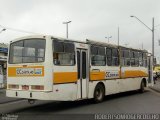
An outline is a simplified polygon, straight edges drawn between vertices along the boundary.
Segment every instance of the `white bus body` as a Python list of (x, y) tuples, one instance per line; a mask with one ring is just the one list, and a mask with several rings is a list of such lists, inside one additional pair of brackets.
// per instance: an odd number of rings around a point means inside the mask
[[(146, 64), (146, 59), (138, 60), (138, 66), (132, 66), (128, 64), (134, 64), (134, 62), (127, 62), (128, 66), (123, 66), (122, 54), (120, 54), (120, 50), (126, 49), (135, 51), (135, 56), (141, 52), (147, 54), (145, 51), (138, 50), (115, 46), (104, 43), (100, 43), (92, 41), (81, 42), (68, 40), (60, 38), (49, 36), (29, 36), (12, 41), (10, 44), (9, 56), (7, 68), (8, 68), (7, 77), (7, 90), (6, 95), (9, 97), (14, 97), (30, 99), (49, 100), (68, 101), (72, 101), (84, 99), (95, 98), (96, 96), (100, 98), (99, 92), (104, 92), (105, 95), (113, 94), (128, 91), (141, 89), (142, 80), (146, 88), (148, 85), (148, 69), (147, 65), (141, 65), (140, 67), (140, 62)], [(112, 49), (113, 54), (118, 54), (112, 57), (110, 61), (109, 49)], [(104, 88), (104, 91), (95, 87), (99, 85)], [(114, 53), (114, 48), (118, 51)], [(111, 61), (111, 64), (108, 62)]]

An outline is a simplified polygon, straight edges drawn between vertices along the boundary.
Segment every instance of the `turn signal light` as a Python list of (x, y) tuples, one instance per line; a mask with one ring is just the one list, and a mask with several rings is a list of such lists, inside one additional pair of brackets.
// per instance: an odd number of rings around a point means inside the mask
[(12, 84), (8, 84), (8, 88), (11, 89), (19, 89), (19, 85)]
[(40, 85), (32, 85), (31, 88), (33, 90), (44, 90), (44, 86)]

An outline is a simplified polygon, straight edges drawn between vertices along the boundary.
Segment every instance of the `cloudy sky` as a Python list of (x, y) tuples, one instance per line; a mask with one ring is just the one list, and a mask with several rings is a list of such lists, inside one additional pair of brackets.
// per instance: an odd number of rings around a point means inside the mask
[[(142, 48), (142, 43), (144, 48), (151, 51), (151, 42), (152, 36), (151, 32), (147, 28), (134, 18), (129, 17), (132, 15), (135, 15), (147, 25), (151, 28), (152, 26), (152, 18), (155, 17), (155, 24), (156, 28), (155, 33), (155, 53), (160, 59), (160, 54), (158, 54), (160, 50), (160, 46), (158, 46), (158, 41), (160, 38), (160, 26), (158, 26), (160, 23), (160, 0), (0, 0), (0, 25), (5, 27), (27, 31), (37, 33), (52, 35), (66, 38), (66, 26), (62, 22), (70, 20), (72, 21), (69, 25), (69, 38), (83, 41), (87, 38), (99, 41), (107, 42), (107, 39), (104, 37), (112, 36), (110, 43), (117, 44), (117, 30), (119, 25), (120, 31), (120, 44), (123, 45), (128, 44), (129, 47), (138, 48)], [(31, 34), (15, 31), (11, 29), (7, 29), (6, 31), (0, 33), (0, 42), (9, 43), (9, 41), (22, 36), (31, 35)], [(0, 31), (4, 28), (0, 27)]]

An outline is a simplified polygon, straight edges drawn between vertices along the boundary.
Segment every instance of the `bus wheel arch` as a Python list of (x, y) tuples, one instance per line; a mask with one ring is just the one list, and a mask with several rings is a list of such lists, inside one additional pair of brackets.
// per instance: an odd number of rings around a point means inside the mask
[(93, 95), (94, 101), (95, 103), (99, 103), (103, 101), (105, 94), (105, 86), (103, 82), (98, 82), (95, 87)]
[(147, 85), (146, 79), (144, 77), (141, 81), (139, 92), (142, 93), (146, 90), (144, 89)]
[(147, 82), (146, 78), (143, 78), (142, 81), (144, 81), (145, 87), (147, 87)]

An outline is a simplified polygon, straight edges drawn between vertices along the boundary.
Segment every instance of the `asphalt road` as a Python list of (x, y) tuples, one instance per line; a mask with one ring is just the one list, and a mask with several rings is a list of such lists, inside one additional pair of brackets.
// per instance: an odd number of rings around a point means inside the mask
[[(71, 102), (63, 102), (43, 101), (36, 101), (36, 103), (32, 105), (28, 104), (29, 103), (25, 100), (0, 105), (0, 113), (4, 113), (3, 114), (2, 116), (6, 116), (6, 113), (9, 113), (9, 115), (18, 115), (19, 119), (38, 119), (36, 120), (44, 119), (48, 119), (53, 118), (58, 119), (59, 117), (62, 119), (75, 119), (77, 118), (82, 119), (79, 117), (89, 114), (102, 113), (106, 114), (107, 113), (115, 114), (120, 113), (140, 113), (144, 114), (149, 113), (160, 113), (160, 93), (159, 93), (152, 91), (148, 90), (144, 93), (142, 94), (135, 92), (137, 91), (124, 93), (114, 95), (106, 96), (104, 102), (98, 104), (94, 104), (91, 100), (87, 100)], [(65, 116), (67, 115), (65, 114), (69, 115), (69, 118)]]

